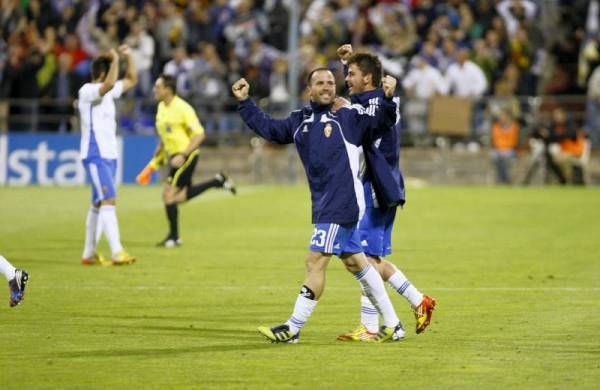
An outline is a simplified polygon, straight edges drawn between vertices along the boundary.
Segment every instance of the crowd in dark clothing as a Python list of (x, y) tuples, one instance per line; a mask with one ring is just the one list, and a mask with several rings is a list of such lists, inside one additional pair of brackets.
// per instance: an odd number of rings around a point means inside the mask
[[(139, 84), (135, 93), (138, 98), (152, 99), (152, 82), (162, 71), (177, 77), (179, 93), (193, 102), (201, 113), (215, 113), (229, 109), (229, 85), (242, 75), (249, 81), (255, 97), (277, 106), (290, 101), (287, 82), (288, 62), (294, 61), (301, 65), (301, 84), (308, 71), (318, 66), (339, 67), (336, 50), (342, 43), (352, 43), (356, 50), (365, 49), (379, 54), (386, 72), (400, 78), (414, 66), (412, 58), (421, 57), (443, 74), (454, 63), (459, 52), (467, 50), (469, 61), (481, 69), (488, 83), (483, 95), (495, 96), (534, 95), (540, 92), (540, 77), (549, 57), (554, 53), (560, 61), (571, 61), (564, 55), (571, 47), (560, 38), (550, 43), (541, 28), (541, 2), (530, 0), (359, 0), (330, 0), (298, 1), (301, 13), (299, 51), (288, 55), (288, 21), (292, 0), (148, 0), (2, 0), (0, 52), (0, 98), (37, 100), (19, 106), (11, 104), (11, 114), (29, 118), (32, 112), (57, 115), (59, 119), (42, 116), (35, 129), (70, 131), (71, 124), (62, 114), (73, 114), (72, 101), (79, 87), (87, 80), (91, 61), (97, 55), (124, 42), (132, 47), (139, 75)], [(134, 120), (142, 121), (143, 108), (137, 107), (129, 111)], [(208, 127), (224, 127), (217, 116), (208, 116)], [(20, 128), (17, 120), (11, 126), (12, 131)], [(457, 93), (457, 88), (450, 87), (448, 93)]]

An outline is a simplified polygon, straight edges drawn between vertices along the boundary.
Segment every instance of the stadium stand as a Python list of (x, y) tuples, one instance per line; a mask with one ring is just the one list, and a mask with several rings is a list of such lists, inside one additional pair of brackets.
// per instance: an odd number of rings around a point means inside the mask
[[(179, 93), (194, 104), (207, 130), (209, 144), (248, 145), (251, 135), (239, 121), (229, 89), (232, 82), (243, 76), (250, 82), (254, 97), (267, 109), (274, 113), (287, 109), (290, 93), (287, 83), (288, 60), (293, 59), (301, 65), (300, 80), (301, 86), (308, 71), (317, 66), (339, 67), (335, 49), (343, 43), (352, 43), (355, 51), (368, 50), (378, 53), (387, 73), (401, 78), (424, 62), (442, 75), (446, 84), (436, 94), (465, 97), (471, 100), (469, 131), (441, 143), (451, 145), (472, 143), (485, 147), (490, 145), (490, 130), (498, 111), (508, 108), (521, 125), (520, 150), (527, 146), (527, 136), (558, 106), (564, 107), (578, 125), (588, 131), (593, 147), (598, 147), (600, 129), (595, 128), (596, 100), (586, 102), (587, 85), (600, 58), (598, 1), (468, 0), (360, 0), (329, 0), (299, 1), (301, 12), (299, 48), (295, 56), (288, 56), (288, 25), (290, 0), (99, 0), (83, 1), (35, 0), (3, 0), (0, 15), (0, 131), (44, 131), (65, 133), (78, 131), (77, 117), (73, 107), (75, 92), (88, 78), (91, 57), (124, 41), (134, 49), (140, 84), (121, 106), (120, 129), (125, 134), (153, 134), (155, 103), (152, 96), (152, 83), (158, 74), (165, 72), (177, 76)], [(418, 93), (419, 84), (403, 89), (404, 145), (436, 146), (441, 142), (427, 128), (430, 120), (428, 100)], [(476, 74), (482, 74), (484, 81), (478, 91), (468, 91)], [(338, 88), (344, 93), (342, 75), (339, 71)]]

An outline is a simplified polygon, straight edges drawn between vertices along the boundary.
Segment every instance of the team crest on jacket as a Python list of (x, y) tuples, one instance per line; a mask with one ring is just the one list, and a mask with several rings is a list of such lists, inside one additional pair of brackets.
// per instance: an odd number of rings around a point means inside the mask
[(332, 132), (332, 128), (331, 124), (327, 123), (324, 129), (324, 135), (328, 138), (330, 137)]

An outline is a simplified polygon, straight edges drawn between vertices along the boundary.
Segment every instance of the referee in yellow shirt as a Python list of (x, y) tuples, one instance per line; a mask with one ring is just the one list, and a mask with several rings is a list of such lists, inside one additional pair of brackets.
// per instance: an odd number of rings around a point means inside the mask
[(166, 238), (157, 245), (169, 248), (181, 245), (178, 228), (178, 204), (182, 203), (197, 196), (209, 188), (216, 187), (224, 188), (233, 194), (237, 192), (232, 181), (222, 172), (217, 174), (214, 179), (194, 185), (191, 182), (193, 172), (198, 159), (199, 147), (205, 137), (205, 132), (192, 106), (176, 94), (176, 78), (166, 75), (161, 75), (155, 83), (154, 90), (155, 98), (159, 101), (156, 119), (156, 128), (161, 140), (151, 160), (137, 178), (139, 184), (149, 184), (152, 172), (162, 165), (168, 162), (170, 171), (163, 193), (163, 199), (169, 224), (169, 232)]

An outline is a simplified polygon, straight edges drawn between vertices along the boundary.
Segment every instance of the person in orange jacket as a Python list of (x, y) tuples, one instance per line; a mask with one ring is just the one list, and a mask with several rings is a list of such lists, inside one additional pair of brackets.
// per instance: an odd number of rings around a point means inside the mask
[(492, 161), (496, 170), (497, 182), (503, 184), (510, 184), (510, 167), (516, 156), (516, 149), (518, 145), (519, 131), (519, 124), (512, 116), (509, 110), (501, 110), (496, 121), (492, 124), (492, 144), (493, 148), (492, 155)]

